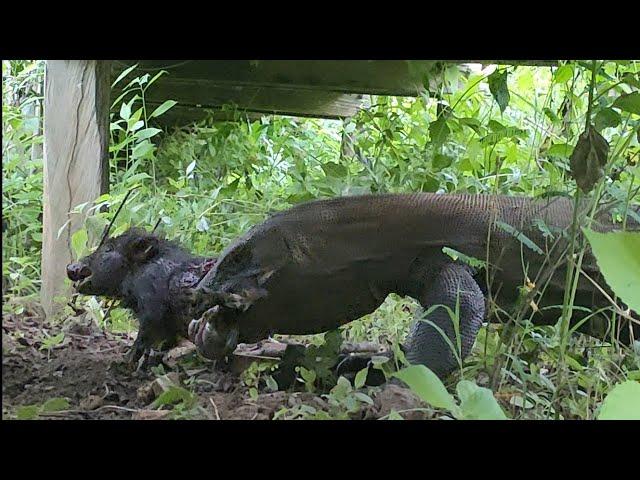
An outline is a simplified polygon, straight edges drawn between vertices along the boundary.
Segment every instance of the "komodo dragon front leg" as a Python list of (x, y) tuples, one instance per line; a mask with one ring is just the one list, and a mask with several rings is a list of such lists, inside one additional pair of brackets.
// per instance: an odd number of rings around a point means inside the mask
[[(428, 313), (417, 319), (405, 345), (406, 358), (412, 364), (424, 364), (441, 378), (457, 368), (459, 364), (452, 348), (452, 345), (462, 360), (469, 354), (485, 315), (485, 298), (480, 288), (474, 279), (469, 267), (459, 264), (451, 263), (444, 266), (425, 284), (422, 296), (418, 300)], [(454, 316), (458, 310), (459, 328), (459, 344), (454, 325), (454, 319), (448, 310), (442, 306), (448, 307)]]

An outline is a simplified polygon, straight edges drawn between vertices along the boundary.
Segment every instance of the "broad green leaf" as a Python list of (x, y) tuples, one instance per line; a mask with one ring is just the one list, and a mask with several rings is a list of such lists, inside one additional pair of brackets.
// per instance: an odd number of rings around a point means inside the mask
[(620, 114), (611, 108), (606, 108), (599, 111), (595, 116), (594, 123), (596, 130), (601, 131), (606, 128), (614, 127), (618, 126), (621, 122), (621, 118)]
[(153, 407), (156, 408), (167, 405), (172, 405), (182, 403), (187, 409), (194, 404), (196, 399), (193, 393), (183, 387), (175, 386), (170, 386), (169, 388), (160, 394), (153, 403)]
[(167, 100), (162, 104), (155, 109), (151, 114), (149, 118), (153, 118), (161, 115), (177, 104), (177, 102), (173, 100)]
[(498, 104), (501, 112), (504, 112), (510, 100), (510, 96), (507, 84), (507, 79), (508, 71), (501, 72), (497, 70), (488, 77), (489, 88), (491, 93)]
[(36, 405), (30, 405), (26, 406), (17, 407), (16, 414), (17, 419), (22, 420), (31, 420), (36, 418), (40, 412), (40, 407)]
[(458, 121), (460, 124), (465, 125), (469, 127), (474, 130), (477, 134), (480, 134), (480, 131), (481, 125), (479, 120), (475, 118), (470, 117), (467, 117), (463, 118), (459, 118)]
[(140, 158), (144, 158), (154, 150), (154, 146), (149, 140), (145, 140), (133, 147), (132, 157), (137, 159)]
[(573, 78), (574, 70), (572, 65), (563, 65), (557, 69), (554, 75), (553, 81), (556, 83), (566, 83)]
[(568, 144), (564, 143), (560, 143), (558, 144), (554, 144), (547, 150), (547, 154), (551, 156), (555, 156), (559, 157), (568, 158), (572, 151), (572, 146)]
[(446, 140), (450, 134), (450, 129), (444, 116), (440, 116), (434, 121), (430, 123), (429, 128), (429, 132), (432, 143), (437, 147), (443, 144)]
[(328, 162), (321, 165), (321, 167), (327, 177), (341, 178), (346, 176), (348, 172), (346, 167), (340, 164), (332, 162)]
[(492, 391), (484, 387), (480, 387), (473, 382), (466, 380), (461, 380), (457, 386), (457, 392), (461, 402), (461, 408), (464, 419), (475, 420), (501, 420), (508, 419), (493, 395)]
[(615, 386), (608, 394), (602, 404), (598, 418), (600, 420), (640, 420), (640, 382), (629, 380)]
[(424, 401), (437, 408), (442, 408), (450, 411), (454, 411), (458, 408), (454, 399), (447, 391), (441, 380), (437, 377), (435, 373), (423, 365), (412, 365), (401, 370), (393, 374), (393, 375), (407, 384), (412, 391), (416, 394)]
[(139, 140), (149, 139), (150, 138), (161, 132), (162, 130), (155, 128), (147, 128), (136, 132), (135, 137)]
[(80, 258), (85, 253), (87, 246), (88, 236), (87, 231), (84, 227), (74, 233), (71, 237), (71, 244), (74, 254), (76, 258)]
[(361, 392), (354, 392), (353, 394), (354, 398), (356, 398), (360, 401), (369, 405), (373, 405), (375, 403), (374, 402), (371, 397)]
[(120, 116), (123, 120), (127, 121), (130, 118), (131, 114), (131, 104), (134, 102), (123, 102), (121, 105), (120, 112)]
[(58, 411), (67, 410), (70, 406), (69, 401), (65, 398), (53, 398), (46, 401), (42, 406), (42, 411), (49, 412), (54, 412)]
[(354, 380), (354, 388), (358, 389), (362, 388), (365, 384), (368, 372), (368, 367), (365, 367), (365, 368), (359, 371), (356, 375), (356, 376)]
[(634, 87), (640, 89), (640, 73), (632, 73), (628, 72), (623, 75), (621, 80), (625, 83)]
[(634, 92), (622, 95), (614, 101), (613, 106), (619, 108), (624, 111), (640, 115), (640, 92)]
[(432, 164), (434, 169), (437, 170), (441, 170), (445, 168), (450, 166), (453, 162), (453, 158), (449, 156), (441, 154), (436, 154), (433, 159)]
[(640, 232), (618, 232), (600, 233), (587, 229), (583, 230), (591, 246), (599, 267), (607, 283), (619, 298), (636, 312), (640, 313)]

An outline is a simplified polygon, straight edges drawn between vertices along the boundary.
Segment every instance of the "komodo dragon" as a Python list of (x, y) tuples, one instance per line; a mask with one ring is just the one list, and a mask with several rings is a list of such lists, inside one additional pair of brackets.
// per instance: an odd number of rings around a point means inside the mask
[[(446, 305), (455, 312), (458, 301), (462, 359), (469, 353), (487, 311), (486, 293), (502, 306), (514, 305), (528, 278), (540, 287), (549, 282), (532, 321), (537, 324), (554, 324), (560, 316), (561, 308), (543, 309), (563, 303), (566, 268), (564, 249), (572, 221), (573, 201), (567, 198), (537, 199), (510, 196), (434, 194), (420, 193), (355, 196), (308, 202), (276, 214), (253, 228), (224, 251), (216, 265), (191, 294), (194, 320), (189, 327), (190, 336), (204, 357), (220, 359), (231, 353), (239, 342), (252, 343), (274, 334), (315, 334), (336, 328), (372, 312), (392, 293), (413, 297), (426, 309), (435, 305)], [(404, 347), (408, 362), (423, 364), (443, 377), (457, 367), (458, 363), (448, 343), (429, 322), (417, 321)], [(588, 279), (581, 275), (574, 304), (591, 308), (610, 305), (606, 299)], [(438, 307), (427, 316), (457, 345), (452, 319), (446, 309)], [(489, 268), (477, 271), (443, 253), (443, 247), (448, 247), (471, 257), (484, 260)], [(583, 271), (605, 288), (592, 255), (587, 251), (582, 264)], [(602, 231), (613, 230), (613, 224), (602, 214), (592, 228)], [(586, 316), (578, 309), (573, 311), (572, 326)], [(629, 342), (629, 327), (624, 327), (621, 334), (623, 340)], [(639, 229), (638, 223), (628, 218), (628, 229)], [(633, 324), (634, 338), (640, 336), (638, 325)], [(589, 334), (589, 321), (579, 329)], [(560, 260), (560, 268), (544, 268)]]

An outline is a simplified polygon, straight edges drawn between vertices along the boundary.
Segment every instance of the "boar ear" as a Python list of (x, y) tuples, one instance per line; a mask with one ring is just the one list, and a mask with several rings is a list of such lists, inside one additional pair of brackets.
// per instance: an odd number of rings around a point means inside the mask
[(148, 261), (158, 254), (159, 250), (159, 243), (157, 238), (150, 236), (145, 236), (141, 237), (137, 237), (130, 242), (128, 250), (128, 255), (131, 260), (137, 263), (142, 263)]

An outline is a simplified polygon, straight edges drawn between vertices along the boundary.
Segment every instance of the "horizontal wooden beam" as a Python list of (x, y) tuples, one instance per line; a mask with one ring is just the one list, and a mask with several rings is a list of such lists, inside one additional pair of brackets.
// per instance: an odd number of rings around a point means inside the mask
[[(366, 107), (364, 94), (404, 96), (416, 96), (424, 90), (423, 83), (428, 80), (431, 91), (439, 91), (442, 69), (453, 64), (480, 63), (553, 65), (555, 61), (463, 60), (440, 61), (366, 60), (284, 60), (251, 61), (247, 60), (195, 61), (170, 60), (119, 61), (113, 73), (114, 78), (127, 66), (138, 64), (138, 68), (130, 74), (129, 78), (146, 72), (152, 75), (161, 70), (169, 72), (146, 92), (149, 104), (158, 104), (168, 99), (176, 100), (180, 104), (156, 121), (164, 125), (178, 125), (200, 120), (208, 116), (214, 119), (225, 120), (233, 119), (235, 115), (220, 110), (225, 105), (233, 105), (244, 115), (255, 113), (330, 118), (343, 118), (355, 115), (359, 109)], [(197, 110), (201, 108), (214, 110), (213, 115)], [(119, 88), (129, 83), (126, 79), (119, 84)], [(116, 97), (121, 92), (113, 92)]]
[(168, 78), (187, 80), (204, 80), (220, 85), (274, 87), (278, 88), (302, 88), (343, 93), (412, 96), (417, 94), (421, 87), (423, 79), (421, 73), (437, 68), (442, 62), (430, 61), (375, 60), (278, 60), (256, 61), (245, 60), (205, 61), (144, 60), (140, 61), (118, 61), (122, 71), (126, 66), (138, 63), (138, 72), (143, 71), (154, 72), (164, 69), (169, 73)]
[(257, 112), (270, 112), (282, 114), (303, 115), (333, 118), (339, 118), (353, 116), (361, 106), (364, 95), (345, 94), (336, 92), (295, 88), (288, 88), (249, 86), (220, 85), (209, 80), (181, 79), (166, 77), (148, 90), (146, 98), (150, 102), (162, 102), (168, 99), (176, 100), (180, 105), (209, 108), (214, 108), (229, 105), (237, 106), (239, 109)]

